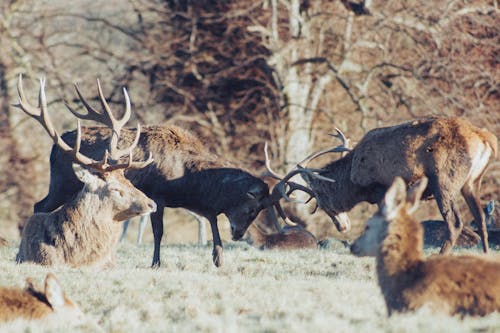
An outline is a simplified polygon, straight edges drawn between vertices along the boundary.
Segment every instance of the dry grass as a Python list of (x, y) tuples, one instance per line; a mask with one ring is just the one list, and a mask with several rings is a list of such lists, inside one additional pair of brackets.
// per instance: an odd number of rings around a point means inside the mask
[[(24, 285), (24, 277), (31, 276), (40, 282), (48, 271), (54, 272), (72, 298), (80, 304), (85, 313), (106, 332), (303, 332), (307, 330), (311, 332), (493, 332), (500, 330), (500, 314), (496, 313), (483, 318), (458, 318), (431, 314), (425, 308), (417, 313), (387, 317), (384, 303), (374, 276), (374, 259), (354, 258), (340, 243), (334, 242), (329, 250), (280, 251), (260, 251), (241, 243), (231, 243), (225, 246), (225, 266), (218, 270), (212, 265), (210, 247), (201, 248), (194, 245), (171, 245), (162, 247), (163, 265), (159, 270), (151, 270), (149, 266), (153, 247), (149, 243), (138, 247), (129, 243), (119, 245), (116, 268), (101, 270), (89, 269), (47, 268), (29, 264), (15, 265), (14, 258), (18, 248), (16, 242), (10, 242), (9, 246), (0, 249), (0, 286)], [(68, 331), (67, 327), (42, 326), (36, 323), (18, 321), (1, 327), (0, 331), (19, 332)], [(97, 328), (89, 324), (71, 329), (76, 332), (94, 332)]]

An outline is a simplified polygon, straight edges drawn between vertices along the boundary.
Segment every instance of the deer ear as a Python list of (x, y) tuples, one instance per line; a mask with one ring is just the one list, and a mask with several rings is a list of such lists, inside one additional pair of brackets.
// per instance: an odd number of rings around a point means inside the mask
[(49, 303), (54, 311), (63, 307), (64, 307), (66, 298), (63, 290), (59, 283), (55, 277), (52, 273), (48, 273), (46, 277), (45, 284), (45, 295)]
[(399, 212), (400, 208), (405, 204), (406, 200), (406, 186), (404, 180), (400, 177), (396, 177), (393, 182), (391, 186), (387, 191), (385, 195), (383, 205), (382, 212), (387, 220), (391, 220), (395, 218)]
[(419, 205), (421, 197), (426, 188), (428, 183), (428, 179), (424, 176), (415, 183), (412, 187), (408, 189), (406, 203), (407, 201), (408, 207), (408, 213), (410, 214), (414, 213), (417, 209)]

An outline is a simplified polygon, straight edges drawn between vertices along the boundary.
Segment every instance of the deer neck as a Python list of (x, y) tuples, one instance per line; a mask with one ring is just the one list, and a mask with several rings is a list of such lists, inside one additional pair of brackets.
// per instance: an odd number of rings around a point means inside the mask
[(399, 297), (402, 286), (406, 285), (416, 277), (418, 269), (424, 261), (423, 250), (423, 229), (421, 225), (408, 216), (400, 216), (398, 219), (388, 223), (387, 234), (382, 243), (377, 258), (377, 272), (379, 281), (384, 295), (390, 294), (390, 298)]
[(107, 198), (103, 198), (97, 193), (88, 192), (83, 189), (70, 204), (65, 205), (61, 211), (62, 216), (61, 221), (63, 230), (61, 237), (60, 245), (65, 253), (66, 259), (72, 264), (90, 264), (110, 251), (118, 241), (121, 230), (121, 224), (113, 220), (114, 213), (111, 204)]
[(335, 180), (335, 182), (328, 182), (320, 180), (315, 180), (316, 186), (312, 185), (316, 193), (315, 187), (323, 194), (320, 196), (328, 200), (327, 208), (329, 206), (338, 212), (343, 212), (348, 211), (354, 207), (357, 204), (363, 201), (370, 201), (369, 199), (370, 191), (366, 191), (366, 189), (356, 184), (351, 181), (351, 172), (352, 154), (350, 153), (344, 157), (331, 163), (324, 167), (325, 171), (320, 173), (321, 175)]

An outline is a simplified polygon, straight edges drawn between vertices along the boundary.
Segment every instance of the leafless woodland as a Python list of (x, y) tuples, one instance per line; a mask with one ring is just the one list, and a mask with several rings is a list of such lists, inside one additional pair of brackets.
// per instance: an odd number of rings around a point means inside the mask
[[(95, 79), (100, 77), (110, 103), (122, 104), (121, 89), (126, 86), (130, 94), (135, 116), (142, 124), (172, 123), (194, 131), (215, 152), (259, 173), (264, 171), (263, 145), (268, 140), (275, 163), (287, 170), (313, 150), (332, 145), (330, 134), (336, 125), (356, 143), (370, 129), (429, 115), (465, 117), (478, 127), (485, 127), (499, 138), (500, 134), (500, 14), (496, 0), (449, 1), (358, 1), (355, 7), (348, 1), (285, 0), (245, 1), (170, 1), (138, 0), (97, 2), (88, 0), (75, 0), (70, 7), (63, 1), (6, 0), (0, 4), (0, 147), (0, 224), (2, 236), (12, 239), (18, 238), (17, 226), (32, 214), (33, 203), (45, 196), (48, 187), (50, 140), (37, 125), (11, 105), (18, 102), (15, 87), (18, 74), (23, 73), (29, 91), (35, 92), (37, 79), (46, 75), (49, 105), (58, 119), (60, 131), (74, 128), (74, 123), (63, 102), (81, 106), (74, 98), (72, 83), (76, 81), (84, 92), (95, 92)], [(485, 176), (481, 193), (482, 202), (500, 198), (500, 161), (492, 162)], [(320, 239), (331, 235), (335, 230), (328, 218), (319, 212), (309, 218), (307, 208), (298, 207), (310, 230)], [(366, 206), (359, 206), (351, 214), (351, 221), (366, 221)], [(424, 206), (422, 215), (429, 218), (438, 213), (434, 205)], [(166, 233), (177, 232), (167, 228)]]

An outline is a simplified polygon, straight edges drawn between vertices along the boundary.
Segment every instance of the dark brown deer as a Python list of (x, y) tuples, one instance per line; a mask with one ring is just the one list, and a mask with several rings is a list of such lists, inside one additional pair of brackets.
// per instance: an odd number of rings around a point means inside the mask
[[(218, 268), (222, 263), (222, 244), (217, 225), (217, 216), (224, 213), (229, 219), (233, 241), (240, 239), (261, 209), (274, 205), (279, 208), (280, 193), (284, 191), (284, 181), (270, 193), (268, 186), (260, 179), (241, 169), (232, 167), (227, 161), (209, 152), (199, 139), (187, 131), (173, 125), (152, 125), (143, 127), (136, 147), (133, 153), (134, 158), (142, 159), (150, 150), (156, 160), (144, 169), (126, 171), (125, 176), (140, 190), (156, 202), (157, 210), (151, 217), (154, 239), (154, 250), (152, 267), (160, 267), (160, 245), (163, 234), (163, 211), (165, 207), (181, 207), (207, 218), (211, 227), (213, 238), (213, 262)], [(81, 189), (83, 185), (74, 174), (71, 167), (71, 158), (55, 144), (51, 151), (50, 182), (49, 192), (46, 197), (35, 205), (35, 212), (49, 212), (55, 210)], [(82, 127), (81, 153), (94, 158), (103, 154), (110, 140), (111, 130), (105, 127)], [(80, 118), (100, 121), (102, 112), (96, 110), (89, 105), (76, 86), (77, 92), (87, 111), (84, 115), (69, 107), (71, 112)], [(130, 144), (137, 135), (137, 129), (123, 129), (120, 136), (121, 144)], [(73, 144), (77, 136), (76, 131), (63, 133), (62, 139), (69, 144)], [(104, 102), (104, 95), (99, 87), (99, 96), (106, 113), (112, 113)], [(290, 191), (301, 187), (292, 185)]]
[[(430, 180), (423, 195), (423, 199), (435, 198), (441, 213), (448, 226), (447, 237), (441, 248), (441, 253), (446, 253), (450, 251), (463, 227), (455, 201), (459, 192), (464, 197), (472, 214), (477, 222), (483, 245), (484, 252), (488, 252), (488, 239), (484, 214), (479, 203), (479, 193), (482, 179), (490, 159), (497, 155), (497, 138), (487, 130), (478, 128), (463, 119), (455, 118), (427, 118), (389, 127), (375, 129), (368, 132), (357, 145), (344, 157), (328, 164), (317, 171), (317, 176), (311, 172), (306, 173), (299, 167), (288, 174), (287, 179), (294, 174), (300, 173), (314, 193), (318, 204), (334, 221), (339, 231), (345, 231), (350, 226), (336, 220), (336, 216), (340, 213), (348, 211), (360, 202), (380, 203), (386, 191), (396, 176), (401, 176), (409, 186), (425, 175)], [(339, 151), (339, 146), (331, 150), (326, 150), (312, 156), (316, 157), (329, 151)]]
[[(98, 161), (86, 156), (80, 152), (81, 136), (81, 128), (79, 119), (74, 149), (58, 134), (47, 111), (47, 103), (44, 88), (45, 81), (40, 79), (39, 107), (35, 107), (29, 104), (23, 91), (21, 75), (18, 82), (18, 89), (20, 100), (18, 107), (41, 124), (57, 146), (68, 158), (68, 163), (77, 162), (73, 165), (74, 175), (84, 185), (58, 210), (48, 213), (35, 213), (28, 221), (24, 228), (17, 258), (18, 263), (29, 261), (46, 265), (59, 264), (73, 266), (108, 264), (113, 260), (113, 252), (118, 240), (122, 227), (120, 223), (132, 217), (151, 213), (156, 210), (156, 204), (139, 190), (134, 187), (124, 176), (124, 170), (143, 168), (152, 162), (151, 156), (144, 161), (132, 161), (132, 150), (138, 139), (140, 131), (139, 126), (136, 132), (138, 137), (128, 149), (120, 150), (116, 145), (122, 127), (130, 115), (130, 102), (124, 89), (127, 102), (127, 112), (122, 119), (116, 120), (108, 112), (109, 122), (116, 138), (110, 141), (109, 151), (103, 152), (103, 159)], [(110, 162), (110, 157), (117, 162), (125, 154), (129, 156), (126, 163)]]
[(434, 256), (425, 260), (423, 250), (423, 228), (421, 223), (412, 217), (419, 204), (420, 197), (426, 188), (427, 181), (425, 177), (418, 181), (407, 192), (405, 183), (402, 178), (396, 177), (392, 185), (386, 193), (379, 211), (368, 221), (364, 233), (351, 245), (351, 252), (358, 256), (375, 256), (378, 282), (386, 303), (389, 315), (395, 312), (413, 311), (423, 306), (427, 306), (434, 311), (451, 314), (482, 316), (500, 310), (500, 280), (498, 276), (500, 269), (500, 262), (497, 258), (489, 256)]

